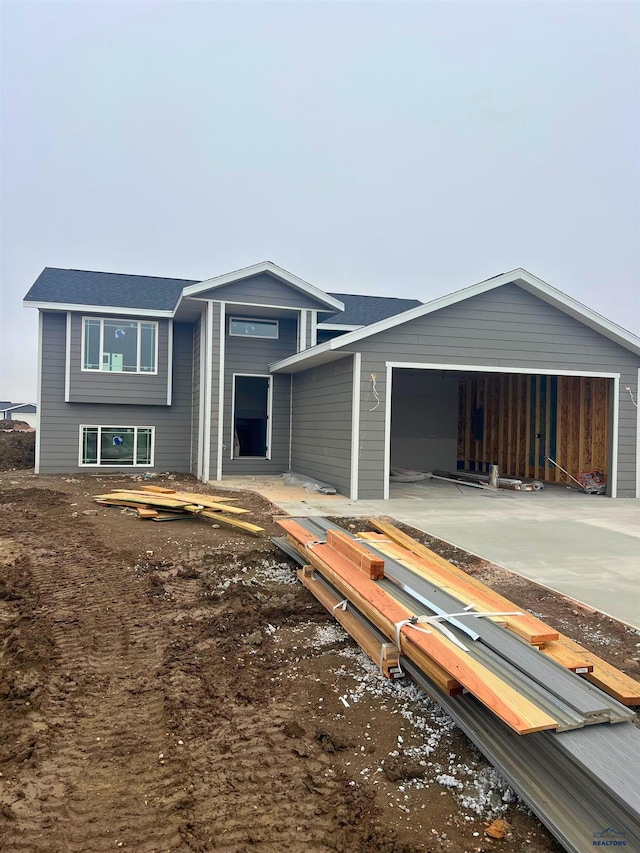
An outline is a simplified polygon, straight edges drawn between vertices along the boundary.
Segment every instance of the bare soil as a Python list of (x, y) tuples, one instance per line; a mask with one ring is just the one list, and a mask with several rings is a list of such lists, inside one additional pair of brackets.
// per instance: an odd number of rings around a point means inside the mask
[(25, 424), (26, 429), (16, 429), (12, 427), (2, 428), (2, 424), (14, 424), (22, 422), (0, 421), (0, 471), (33, 469), (35, 462), (35, 432)]
[[(119, 486), (134, 487), (141, 477), (43, 476), (14, 471), (0, 474), (0, 850), (58, 853), (128, 849), (139, 853), (205, 851), (280, 853), (412, 853), (443, 850), (458, 853), (493, 850), (556, 853), (561, 849), (445, 715), (408, 682), (388, 682), (295, 579), (295, 570), (269, 539), (278, 533), (272, 505), (253, 493), (233, 493), (266, 533), (259, 538), (236, 534), (199, 519), (161, 523), (139, 520), (131, 511), (96, 507), (90, 496)], [(523, 604), (528, 593), (537, 612), (581, 620), (527, 589), (528, 582), (492, 574), (486, 565), (466, 564)], [(622, 666), (627, 657), (637, 668), (637, 633), (600, 621), (597, 628), (611, 643), (597, 651)], [(190, 477), (155, 477), (153, 483), (200, 491), (205, 488)], [(492, 841), (483, 831), (495, 816), (508, 821), (506, 838)]]

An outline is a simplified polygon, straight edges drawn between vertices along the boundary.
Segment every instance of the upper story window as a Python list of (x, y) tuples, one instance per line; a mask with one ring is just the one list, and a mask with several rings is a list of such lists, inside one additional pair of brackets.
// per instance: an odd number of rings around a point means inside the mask
[(244, 318), (231, 317), (229, 324), (229, 332), (230, 336), (245, 336), (257, 338), (278, 339), (279, 335), (279, 324), (277, 320), (271, 320)]
[(156, 321), (124, 320), (84, 317), (82, 334), (83, 371), (96, 371), (157, 374), (157, 351), (158, 325)]

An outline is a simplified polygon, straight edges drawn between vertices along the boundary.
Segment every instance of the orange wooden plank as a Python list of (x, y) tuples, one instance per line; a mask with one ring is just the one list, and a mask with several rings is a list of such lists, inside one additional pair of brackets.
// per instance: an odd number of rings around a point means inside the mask
[[(420, 650), (451, 675), (509, 726), (521, 734), (556, 728), (557, 721), (524, 697), (477, 661), (436, 630), (428, 633), (404, 625), (399, 631), (401, 652), (419, 664), (415, 650)], [(307, 559), (347, 598), (390, 639), (395, 640), (397, 624), (415, 615), (397, 602), (377, 584), (365, 576), (328, 545), (318, 544), (306, 548)]]
[[(515, 604), (439, 556), (390, 523), (381, 519), (371, 518), (368, 522), (400, 547), (400, 551), (393, 551), (402, 559), (407, 559), (402, 548), (414, 555), (412, 566), (434, 582), (468, 604), (474, 603), (483, 612), (520, 610)], [(507, 627), (529, 642), (535, 644), (558, 640), (559, 632), (533, 616), (525, 613), (522, 617), (504, 617)]]
[(152, 508), (139, 505), (136, 507), (139, 518), (153, 518), (158, 516), (158, 511)]
[(294, 538), (294, 540), (302, 545), (306, 545), (308, 543), (317, 541), (316, 537), (308, 531), (294, 519), (281, 519), (277, 518), (273, 520), (283, 529)]
[(373, 553), (361, 544), (350, 537), (346, 532), (330, 530), (327, 533), (327, 542), (332, 548), (345, 557), (368, 577), (378, 581), (384, 577), (384, 560)]
[(640, 706), (640, 683), (585, 648), (575, 641), (561, 634), (556, 642), (567, 651), (577, 653), (586, 659), (593, 667), (592, 672), (585, 674), (585, 678), (623, 704), (630, 706)]
[(580, 674), (586, 674), (593, 671), (593, 663), (588, 660), (586, 655), (581, 653), (579, 649), (570, 649), (562, 645), (559, 639), (542, 645), (541, 650), (545, 655), (551, 658), (564, 667)]

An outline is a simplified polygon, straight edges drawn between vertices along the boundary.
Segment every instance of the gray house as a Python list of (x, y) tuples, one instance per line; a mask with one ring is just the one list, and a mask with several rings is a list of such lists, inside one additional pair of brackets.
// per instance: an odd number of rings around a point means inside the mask
[(575, 474), (596, 469), (606, 472), (609, 496), (640, 497), (638, 396), (640, 339), (520, 268), (431, 302), (326, 293), (272, 263), (265, 262), (203, 282), (46, 268), (30, 289), (23, 303), (39, 310), (39, 362), (36, 472), (127, 470), (191, 472), (203, 481), (220, 480), (226, 475), (280, 473), (290, 469), (329, 482), (351, 498), (388, 498), (390, 471), (395, 467), (428, 470), (436, 468), (482, 471), (497, 463), (502, 474), (561, 482), (566, 478), (550, 460)]

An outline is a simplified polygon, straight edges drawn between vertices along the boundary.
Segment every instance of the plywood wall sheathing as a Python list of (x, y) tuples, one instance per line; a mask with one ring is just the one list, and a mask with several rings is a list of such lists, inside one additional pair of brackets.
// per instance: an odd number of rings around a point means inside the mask
[(573, 474), (597, 468), (608, 471), (610, 383), (606, 378), (508, 374), (491, 374), (460, 380), (458, 400), (458, 468), (462, 470), (486, 472), (495, 463), (504, 477), (523, 477), (562, 483), (567, 482), (567, 477), (548, 461), (549, 456)]

